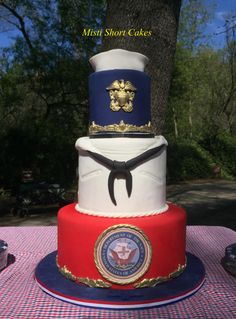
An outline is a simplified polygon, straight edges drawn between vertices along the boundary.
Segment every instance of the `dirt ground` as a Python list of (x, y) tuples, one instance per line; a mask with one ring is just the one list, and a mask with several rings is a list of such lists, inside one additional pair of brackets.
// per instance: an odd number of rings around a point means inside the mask
[[(167, 185), (167, 200), (182, 206), (186, 209), (188, 220), (188, 225), (215, 225), (228, 227), (236, 231), (236, 181), (216, 180), (201, 180), (197, 181), (193, 181), (176, 185)], [(0, 203), (0, 226), (18, 226), (57, 225), (57, 215), (58, 207), (44, 207), (31, 209), (29, 216), (25, 217), (13, 216), (10, 212), (12, 203), (4, 206), (3, 203)]]

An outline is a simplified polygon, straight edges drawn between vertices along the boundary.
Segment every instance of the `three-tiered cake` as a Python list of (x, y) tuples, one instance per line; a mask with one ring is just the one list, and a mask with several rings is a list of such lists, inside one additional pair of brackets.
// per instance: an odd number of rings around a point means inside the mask
[[(186, 232), (186, 215), (183, 209), (166, 202), (166, 151), (167, 143), (163, 136), (154, 136), (152, 132), (150, 105), (150, 79), (143, 71), (149, 59), (139, 53), (122, 50), (113, 50), (95, 55), (90, 61), (95, 71), (89, 78), (90, 117), (89, 137), (83, 137), (77, 140), (76, 147), (79, 152), (79, 172), (78, 203), (67, 206), (61, 209), (58, 215), (58, 239), (57, 266), (60, 274), (74, 283), (80, 290), (70, 298), (64, 296), (62, 299), (81, 304), (131, 308), (159, 304), (161, 300), (178, 299), (173, 291), (171, 296), (165, 292), (176, 279), (186, 269), (186, 265), (192, 257), (186, 258), (185, 248)], [(176, 293), (184, 296), (192, 290), (186, 286), (183, 291)], [(199, 288), (202, 281), (202, 275), (193, 286), (195, 290)], [(87, 288), (92, 286), (93, 292)], [(164, 296), (158, 295), (164, 291)]]

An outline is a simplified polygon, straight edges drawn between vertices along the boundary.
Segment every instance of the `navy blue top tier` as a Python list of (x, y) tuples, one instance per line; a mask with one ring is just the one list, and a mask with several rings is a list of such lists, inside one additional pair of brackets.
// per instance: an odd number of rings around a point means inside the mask
[(150, 132), (151, 113), (150, 112), (150, 78), (145, 73), (134, 70), (107, 70), (93, 73), (89, 79), (89, 94), (90, 116), (90, 134), (98, 132)]
[[(151, 122), (150, 93), (150, 78), (143, 71), (147, 58), (137, 53), (118, 49), (102, 53), (98, 56), (97, 63), (95, 67), (96, 72), (90, 75), (89, 80), (89, 95), (90, 117), (89, 136), (95, 136), (101, 134), (105, 137), (110, 134), (116, 135), (116, 134), (140, 136), (152, 133)], [(106, 57), (111, 58), (111, 61), (107, 61), (108, 67), (104, 61)], [(105, 63), (100, 68), (100, 62)], [(92, 57), (91, 64), (95, 64)], [(116, 60), (116, 53), (118, 58)]]

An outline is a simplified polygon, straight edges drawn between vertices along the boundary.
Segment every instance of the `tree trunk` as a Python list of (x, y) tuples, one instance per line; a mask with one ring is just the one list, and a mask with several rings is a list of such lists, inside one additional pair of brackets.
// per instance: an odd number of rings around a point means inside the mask
[[(164, 126), (167, 101), (171, 78), (172, 64), (175, 50), (178, 22), (180, 10), (181, 0), (152, 0), (148, 1), (142, 0), (129, 0), (125, 1), (107, 0), (107, 14), (104, 29), (111, 28), (114, 30), (126, 30), (125, 36), (107, 37), (103, 36), (103, 41), (102, 50), (108, 50), (118, 48), (139, 52), (147, 56), (150, 60), (147, 68), (147, 72), (150, 76), (152, 81), (152, 125), (156, 134), (160, 134), (163, 130)], [(146, 31), (151, 31), (151, 36), (130, 36), (127, 34), (129, 29), (141, 30)]]

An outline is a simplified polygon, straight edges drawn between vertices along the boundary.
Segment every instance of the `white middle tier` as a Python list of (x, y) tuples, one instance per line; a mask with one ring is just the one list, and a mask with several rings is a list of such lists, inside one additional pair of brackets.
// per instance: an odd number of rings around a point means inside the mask
[[(163, 136), (157, 136), (153, 138), (101, 138), (91, 139), (88, 137), (79, 138), (76, 143), (76, 147), (79, 152), (79, 181), (78, 192), (79, 204), (76, 205), (76, 209), (81, 212), (93, 215), (115, 217), (124, 217), (145, 216), (164, 212), (168, 208), (166, 204), (166, 148), (167, 142)], [(100, 154), (112, 160), (121, 161), (127, 161), (143, 153), (148, 150), (164, 144), (164, 146), (160, 152), (154, 155), (130, 171), (132, 175), (132, 191), (129, 198), (126, 188), (126, 179), (119, 175), (114, 181), (114, 194), (116, 201), (116, 206), (112, 201), (108, 189), (108, 181), (110, 170), (100, 162), (92, 158), (88, 151)]]

